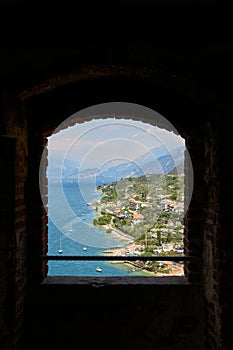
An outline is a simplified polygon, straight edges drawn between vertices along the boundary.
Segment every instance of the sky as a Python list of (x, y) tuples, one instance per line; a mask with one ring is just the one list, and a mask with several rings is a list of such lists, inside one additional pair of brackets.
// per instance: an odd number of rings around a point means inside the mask
[(102, 168), (106, 169), (111, 166), (124, 162), (133, 160), (145, 153), (149, 150), (155, 148), (165, 145), (169, 148), (175, 145), (179, 146), (184, 145), (184, 139), (169, 131), (138, 121), (123, 119), (107, 118), (109, 119), (94, 119), (85, 123), (77, 124), (50, 136), (48, 139), (48, 147), (49, 157), (53, 157), (65, 159), (65, 158), (74, 160), (78, 162), (82, 170), (89, 168)]

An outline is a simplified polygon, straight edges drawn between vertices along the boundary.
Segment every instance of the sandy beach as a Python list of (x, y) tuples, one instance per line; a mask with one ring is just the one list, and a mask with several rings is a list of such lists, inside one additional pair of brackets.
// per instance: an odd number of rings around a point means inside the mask
[(102, 226), (107, 230), (111, 230), (111, 234), (110, 232), (109, 234), (118, 239), (125, 241), (127, 243), (123, 246), (118, 248), (108, 249), (109, 250), (102, 252), (105, 253), (115, 255), (117, 256), (131, 254), (137, 254), (138, 250), (142, 248), (143, 248), (143, 246), (137, 243), (135, 243), (134, 239), (132, 236), (128, 235), (120, 230), (112, 227), (111, 225), (104, 225), (106, 226)]
[(132, 236), (128, 235), (122, 231), (113, 227), (110, 225), (109, 225), (104, 228), (111, 230), (111, 234), (115, 236), (116, 238), (129, 242), (133, 242), (134, 240), (134, 238)]

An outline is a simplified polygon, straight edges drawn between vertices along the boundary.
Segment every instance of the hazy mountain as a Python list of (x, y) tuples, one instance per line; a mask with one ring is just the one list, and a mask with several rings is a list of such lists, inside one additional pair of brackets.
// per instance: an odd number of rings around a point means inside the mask
[(125, 163), (120, 164), (114, 167), (113, 166), (100, 174), (104, 177), (112, 177), (117, 180), (121, 178), (128, 177), (138, 177), (144, 174), (168, 174), (179, 165), (178, 172), (182, 171), (182, 164), (184, 160), (184, 146), (174, 147), (170, 152), (166, 147), (162, 146), (161, 147), (153, 149), (147, 152), (141, 156), (135, 159), (131, 162)]
[(48, 178), (65, 178), (70, 177), (79, 173), (79, 163), (73, 160), (69, 159), (64, 159), (64, 160), (58, 157), (54, 157), (50, 156), (48, 159), (48, 165), (47, 174)]
[(167, 149), (165, 145), (151, 150), (129, 162), (125, 162), (109, 168), (101, 172), (98, 168), (87, 169), (80, 171), (78, 162), (69, 159), (65, 159), (64, 162), (60, 159), (55, 157), (50, 157), (49, 159), (48, 178), (78, 178), (87, 179), (95, 177), (99, 180), (110, 179), (114, 182), (126, 177), (138, 177), (145, 174), (167, 174), (172, 172), (175, 173), (179, 173), (183, 171), (184, 154), (185, 146), (180, 146)]

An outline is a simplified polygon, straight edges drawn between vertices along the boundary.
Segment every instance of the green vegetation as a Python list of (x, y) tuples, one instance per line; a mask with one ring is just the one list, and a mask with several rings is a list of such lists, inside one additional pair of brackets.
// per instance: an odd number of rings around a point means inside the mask
[(98, 219), (94, 219), (93, 222), (93, 223), (95, 226), (98, 225), (105, 225), (110, 224), (112, 217), (110, 214), (106, 214), (99, 216)]
[[(133, 177), (122, 179), (120, 181), (98, 187), (98, 190), (104, 195), (95, 204), (98, 218), (94, 219), (94, 225), (108, 225), (109, 229), (116, 228), (129, 235), (133, 238), (135, 242), (144, 247), (141, 253), (147, 255), (156, 254), (159, 248), (159, 254), (163, 254), (166, 245), (169, 246), (166, 250), (166, 256), (170, 251), (174, 256), (177, 248), (183, 249), (183, 211), (184, 175), (169, 175), (151, 174), (138, 177)], [(157, 268), (156, 262), (151, 263), (150, 267)]]

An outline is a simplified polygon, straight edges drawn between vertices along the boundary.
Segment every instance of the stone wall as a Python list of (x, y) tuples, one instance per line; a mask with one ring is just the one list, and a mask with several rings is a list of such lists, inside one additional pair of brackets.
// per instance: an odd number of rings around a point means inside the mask
[(219, 214), (219, 169), (218, 160), (216, 155), (217, 149), (217, 145), (216, 132), (213, 125), (207, 124), (205, 134), (205, 174), (204, 178), (205, 186), (205, 211), (204, 234), (203, 261), (204, 259), (203, 274), (203, 279), (205, 295), (205, 314), (206, 336), (206, 343), (211, 348), (216, 349), (221, 348), (221, 316), (220, 285), (221, 274), (220, 263), (219, 238), (221, 234), (221, 230)]
[[(232, 337), (232, 324), (233, 302), (233, 280), (232, 276), (233, 266), (233, 238), (232, 203), (233, 193), (232, 170), (232, 129), (229, 123), (232, 117), (232, 108), (229, 106), (221, 106), (219, 116), (216, 121), (215, 131), (216, 139), (216, 154), (218, 163), (213, 164), (213, 171), (215, 171), (219, 174), (218, 195), (218, 200), (215, 206), (219, 207), (219, 214), (216, 219), (216, 227), (214, 233), (213, 255), (214, 261), (213, 270), (214, 268), (215, 296), (216, 294), (215, 301), (216, 306), (219, 306), (218, 316), (221, 316), (221, 327), (222, 349), (230, 350), (233, 344)], [(217, 319), (217, 325), (219, 326), (220, 321)], [(216, 189), (212, 192), (216, 194)], [(225, 118), (221, 118), (224, 114)]]
[[(40, 350), (44, 345), (63, 349), (68, 344), (71, 350), (77, 348), (77, 342), (84, 337), (93, 346), (100, 342), (114, 343), (122, 348), (174, 350), (198, 349), (203, 350), (228, 350), (229, 338), (231, 332), (226, 316), (231, 315), (229, 306), (232, 306), (232, 287), (228, 278), (232, 270), (231, 256), (232, 250), (232, 229), (230, 204), (232, 193), (231, 171), (224, 157), (231, 160), (230, 147), (230, 129), (225, 125), (218, 126), (216, 121), (202, 111), (197, 122), (192, 124), (185, 119), (189, 104), (186, 100), (185, 110), (180, 113), (181, 100), (167, 107), (167, 95), (159, 101), (165, 91), (159, 93), (158, 106), (170, 115), (177, 108), (171, 123), (176, 122), (186, 136), (187, 146), (192, 159), (194, 174), (194, 188), (192, 200), (185, 221), (185, 252), (195, 258), (185, 265), (185, 272), (187, 283), (152, 285), (118, 284), (78, 283), (42, 283), (47, 273), (47, 264), (39, 258), (47, 252), (47, 218), (40, 195), (38, 171), (42, 153), (46, 141), (44, 133), (60, 124), (67, 111), (76, 106), (72, 96), (76, 99), (76, 90), (69, 85), (69, 90), (59, 90), (59, 94), (52, 92), (52, 102), (49, 103), (50, 92), (44, 94), (45, 105), (40, 103), (43, 99), (36, 99), (24, 109), (9, 96), (8, 107), (4, 112), (2, 127), (1, 147), (3, 154), (1, 165), (6, 183), (1, 193), (1, 199), (6, 205), (1, 207), (2, 232), (0, 242), (1, 274), (0, 315), (1, 349), (10, 350), (19, 348), (20, 338), (23, 334), (22, 350), (29, 346), (35, 348), (35, 342)], [(63, 96), (61, 91), (66, 91), (61, 104), (64, 109), (60, 112), (58, 103), (55, 111), (51, 109), (58, 96)], [(146, 97), (155, 104), (152, 93)], [(47, 185), (46, 178), (43, 186), (45, 195)], [(33, 335), (33, 344), (27, 334)], [(41, 114), (47, 104), (48, 110)], [(190, 112), (190, 119), (196, 112)], [(147, 87), (150, 92), (151, 82)], [(92, 101), (97, 101), (95, 94)], [(44, 163), (43, 172), (47, 168)]]
[(26, 293), (27, 277), (26, 257), (27, 243), (26, 209), (25, 194), (25, 186), (27, 174), (27, 133), (26, 124), (22, 109), (23, 108), (10, 97), (6, 103), (12, 107), (7, 109), (5, 103), (3, 107), (3, 119), (1, 134), (1, 149), (2, 153), (1, 160), (1, 232), (0, 247), (1, 261), (0, 268), (1, 272), (0, 323), (0, 332), (1, 336), (0, 345), (0, 349), (17, 349), (22, 333), (22, 329), (24, 317), (25, 293)]
[[(27, 317), (25, 337), (25, 346), (30, 346), (30, 341), (27, 337), (27, 333), (33, 334), (35, 339), (39, 339), (38, 347), (47, 344), (61, 348), (67, 343), (70, 349), (76, 348), (75, 338), (84, 335), (93, 346), (102, 329), (107, 329), (100, 342), (114, 342), (122, 348), (169, 349), (183, 350), (188, 347), (194, 350), (201, 349), (203, 342), (203, 297), (200, 286), (202, 273), (203, 221), (204, 187), (203, 179), (204, 175), (204, 127), (202, 123), (198, 130), (198, 139), (194, 131), (189, 136), (187, 147), (194, 162), (195, 180), (194, 194), (186, 221), (186, 253), (195, 257), (190, 263), (186, 263), (185, 274), (190, 283), (173, 286), (165, 282), (160, 285), (147, 285), (145, 280), (143, 285), (137, 284), (122, 284), (118, 278), (118, 283), (111, 281), (99, 285), (96, 289), (89, 280), (82, 286), (78, 280), (73, 285), (62, 283), (62, 279), (56, 283), (44, 284), (40, 285), (46, 275), (47, 267), (38, 258), (47, 251), (46, 231), (43, 223), (46, 218), (42, 208), (37, 180), (40, 158), (42, 154), (44, 142), (43, 135), (47, 135), (67, 117), (71, 107), (78, 112), (82, 95), (86, 104), (86, 94), (89, 90), (89, 104), (101, 102), (102, 97), (118, 96), (118, 89), (114, 80), (110, 80), (90, 81), (88, 85), (76, 83), (56, 89), (53, 85), (49, 85), (47, 94), (41, 94), (35, 89), (35, 96), (29, 94), (28, 100), (23, 98), (26, 108), (28, 118), (29, 138), (29, 169), (31, 176), (28, 193), (30, 204), (29, 220), (30, 229), (29, 233), (30, 253), (31, 258), (37, 258), (30, 267), (29, 280), (33, 287), (27, 307)], [(143, 95), (150, 101), (155, 91), (159, 91), (157, 79), (154, 87), (147, 75), (144, 82), (140, 76), (138, 81), (127, 79), (120, 93), (130, 98), (134, 93), (139, 102)], [(176, 98), (171, 96), (171, 89), (167, 96), (160, 91), (158, 98), (154, 101), (154, 105), (158, 104), (167, 114), (173, 117), (172, 121), (182, 127), (183, 132), (190, 133), (186, 121), (182, 126), (181, 115), (191, 109), (186, 101), (184, 112), (180, 109), (182, 98), (176, 99), (176, 104), (168, 108), (167, 103), (170, 97), (172, 103)], [(56, 339), (57, 332), (62, 334), (62, 329), (64, 333), (62, 339)], [(93, 341), (87, 334), (93, 334)], [(72, 78), (78, 80), (77, 73)], [(92, 71), (85, 70), (91, 74), (96, 75)], [(44, 183), (45, 192), (48, 184)], [(114, 68), (114, 76), (118, 70)], [(38, 124), (34, 120), (41, 120)], [(99, 98), (97, 91), (101, 92)], [(76, 98), (78, 93), (80, 101)], [(110, 72), (108, 68), (108, 77)]]

